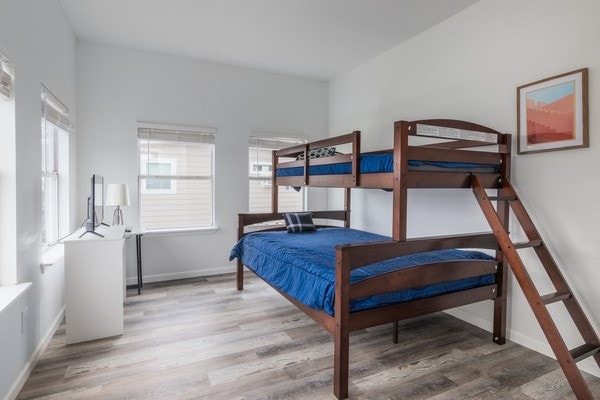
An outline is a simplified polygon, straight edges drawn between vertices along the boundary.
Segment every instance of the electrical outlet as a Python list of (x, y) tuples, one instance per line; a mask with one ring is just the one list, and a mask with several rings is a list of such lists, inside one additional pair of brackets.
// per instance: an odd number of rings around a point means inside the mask
[(25, 307), (21, 312), (21, 334), (22, 336), (25, 332), (26, 319), (29, 307)]

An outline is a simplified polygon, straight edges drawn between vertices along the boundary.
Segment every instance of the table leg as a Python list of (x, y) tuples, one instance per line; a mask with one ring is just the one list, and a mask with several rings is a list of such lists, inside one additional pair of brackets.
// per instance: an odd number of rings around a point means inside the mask
[(143, 287), (142, 276), (142, 255), (141, 248), (142, 234), (136, 234), (136, 241), (137, 263), (137, 270), (138, 286), (137, 284), (138, 290), (138, 295), (141, 294), (141, 288)]

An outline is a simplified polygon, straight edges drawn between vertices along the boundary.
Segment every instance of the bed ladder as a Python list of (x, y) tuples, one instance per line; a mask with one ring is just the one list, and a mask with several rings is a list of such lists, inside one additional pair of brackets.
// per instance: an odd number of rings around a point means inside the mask
[[(576, 363), (586, 358), (593, 356), (596, 362), (600, 367), (600, 341), (593, 328), (555, 262), (532, 221), (508, 179), (504, 179), (496, 196), (488, 196), (477, 176), (472, 175), (472, 187), (476, 198), (505, 256), (556, 357), (574, 393), (579, 400), (595, 399)], [(573, 349), (568, 349), (547, 307), (554, 302), (563, 302), (567, 310), (585, 343)], [(522, 248), (533, 248), (557, 292), (544, 295), (540, 295), (533, 282), (517, 251)], [(516, 218), (522, 227), (528, 239), (526, 243), (513, 243), (491, 201), (508, 202)]]

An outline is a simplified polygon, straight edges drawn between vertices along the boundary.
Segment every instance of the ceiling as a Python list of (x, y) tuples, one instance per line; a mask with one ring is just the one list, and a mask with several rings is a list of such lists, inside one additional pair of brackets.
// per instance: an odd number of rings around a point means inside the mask
[(59, 0), (76, 37), (81, 40), (152, 52), (328, 81), (346, 72), (468, 7), (480, 0)]

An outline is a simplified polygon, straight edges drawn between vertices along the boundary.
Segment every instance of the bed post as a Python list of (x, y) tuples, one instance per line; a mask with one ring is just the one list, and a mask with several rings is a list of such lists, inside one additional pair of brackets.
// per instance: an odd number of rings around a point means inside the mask
[(338, 246), (336, 249), (336, 278), (334, 315), (335, 319), (334, 352), (334, 395), (339, 399), (344, 399), (348, 397), (349, 361), (349, 323), (350, 315), (349, 306), (350, 284), (350, 270), (348, 257), (343, 255), (345, 251)]
[[(498, 294), (494, 302), (493, 342), (499, 344), (505, 344), (506, 338), (506, 321), (507, 299), (507, 279), (508, 267), (506, 259), (502, 251), (497, 249), (496, 254), (496, 259), (500, 261), (498, 273), (499, 280), (498, 285)], [(502, 155), (502, 164), (500, 174), (500, 180), (510, 179), (511, 153), (512, 137), (506, 134), (499, 136), (502, 138), (500, 146), (506, 146), (506, 150)], [(501, 221), (507, 232), (509, 231), (509, 202), (504, 200), (499, 200), (497, 206), (497, 213)], [(499, 188), (498, 193), (499, 197), (503, 196)]]
[(360, 160), (361, 152), (360, 135), (360, 131), (352, 131), (352, 170), (353, 186), (355, 187), (360, 184)]
[(344, 191), (344, 209), (346, 213), (344, 221), (344, 227), (346, 228), (350, 228), (350, 222), (351, 200), (351, 188), (345, 188)]
[(397, 121), (394, 125), (394, 166), (393, 173), (394, 177), (393, 186), (393, 226), (392, 239), (396, 241), (406, 241), (407, 219), (407, 185), (406, 181), (408, 169), (408, 160), (404, 159), (408, 149), (408, 139), (409, 123), (406, 121)]
[(278, 160), (277, 151), (273, 149), (272, 154), (272, 170), (271, 185), (272, 189), (271, 192), (272, 210), (273, 214), (278, 212), (278, 187), (276, 184), (276, 168)]
[[(240, 259), (238, 257), (237, 262), (237, 271), (236, 275), (237, 281), (237, 290), (239, 291), (243, 290), (243, 280), (244, 278), (243, 265)], [(244, 227), (245, 225), (244, 216), (238, 213), (238, 242), (244, 234)]]

